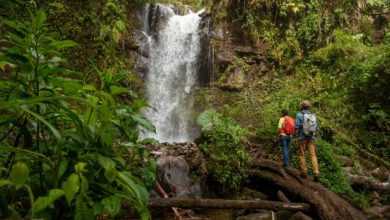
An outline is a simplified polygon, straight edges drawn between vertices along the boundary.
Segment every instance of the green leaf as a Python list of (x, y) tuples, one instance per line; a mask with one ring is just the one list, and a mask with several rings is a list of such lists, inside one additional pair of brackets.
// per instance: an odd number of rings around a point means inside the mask
[(130, 195), (130, 196), (134, 198), (136, 202), (140, 204), (142, 206), (146, 206), (146, 204), (149, 198), (149, 195), (146, 189), (143, 185), (137, 183), (132, 175), (128, 172), (119, 172), (118, 175), (117, 182), (123, 186), (127, 191)]
[(103, 214), (103, 209), (104, 207), (101, 202), (99, 202), (95, 201), (93, 205), (93, 210), (94, 216), (100, 215)]
[(157, 109), (152, 108), (145, 100), (141, 99), (139, 99), (135, 100), (131, 105), (131, 109), (134, 111), (132, 112), (139, 112), (140, 109), (146, 107), (151, 108), (155, 110)]
[(110, 182), (114, 181), (115, 177), (116, 177), (117, 171), (114, 167), (110, 167), (110, 168), (105, 169), (104, 174), (108, 181)]
[(46, 52), (51, 52), (60, 50), (66, 48), (73, 47), (77, 45), (78, 44), (73, 41), (69, 40), (65, 40), (61, 41), (53, 41), (49, 44), (43, 49)]
[(9, 152), (13, 152), (22, 156), (26, 156), (30, 159), (33, 159), (44, 162), (45, 163), (52, 167), (53, 167), (52, 164), (51, 160), (47, 157), (45, 155), (41, 154), (31, 151), (23, 149), (17, 148), (10, 146), (6, 142), (2, 141), (0, 143), (0, 147), (1, 145), (0, 151), (4, 150)]
[(36, 30), (40, 30), (44, 25), (46, 21), (47, 17), (46, 18), (46, 14), (41, 8), (37, 13), (37, 14), (35, 18), (35, 20)]
[(54, 203), (54, 201), (58, 199), (62, 196), (64, 195), (64, 190), (60, 189), (54, 189), (50, 190), (48, 195), (44, 197), (40, 197), (35, 201), (33, 209), (34, 209), (34, 212), (38, 212), (43, 210), (47, 208), (49, 206)]
[(80, 179), (78, 175), (76, 174), (71, 174), (68, 178), (66, 182), (64, 183), (63, 188), (65, 192), (65, 197), (69, 205), (70, 205), (72, 201), (76, 195), (80, 188)]
[(111, 197), (107, 197), (102, 200), (102, 203), (104, 207), (103, 212), (105, 212), (109, 214), (111, 218), (113, 218), (118, 214), (121, 209), (121, 205), (122, 199), (118, 197), (114, 196), (109, 196)]
[(24, 35), (26, 34), (26, 32), (20, 24), (21, 23), (17, 23), (13, 21), (5, 20), (4, 19), (3, 23), (10, 28)]
[(61, 136), (57, 129), (51, 124), (42, 117), (36, 113), (30, 110), (23, 106), (19, 107), (24, 111), (30, 114), (43, 123), (51, 130), (53, 134), (57, 139), (57, 140), (61, 140)]
[(145, 118), (141, 116), (138, 114), (134, 114), (133, 116), (132, 114), (132, 119), (135, 121), (140, 125), (145, 128), (149, 131), (155, 133), (156, 133), (156, 129), (154, 125)]
[(128, 77), (129, 76), (129, 72), (125, 71), (122, 71), (120, 72), (113, 77), (113, 84), (115, 84)]
[(105, 169), (104, 174), (107, 179), (110, 182), (112, 182), (115, 178), (117, 172), (116, 171), (116, 165), (114, 161), (110, 158), (102, 156), (103, 155), (98, 155), (98, 161), (101, 166)]
[(16, 189), (18, 189), (24, 185), (27, 181), (29, 174), (30, 173), (28, 167), (25, 163), (21, 162), (17, 162), (13, 167), (10, 174), (10, 179), (13, 183), (15, 185)]
[(75, 208), (75, 211), (74, 220), (94, 220), (93, 211), (89, 210), (89, 209), (86, 203), (81, 200), (77, 200)]
[(112, 86), (110, 86), (109, 89), (111, 95), (115, 95), (119, 94), (128, 93), (129, 91), (129, 89), (124, 87)]
[(6, 179), (0, 179), (0, 187), (2, 187), (8, 185), (12, 185), (12, 182), (10, 180)]
[(221, 115), (213, 109), (208, 109), (203, 112), (198, 116), (197, 121), (198, 124), (201, 125), (203, 130), (207, 130), (211, 128), (215, 122), (216, 118), (217, 118)]
[(80, 197), (82, 197), (87, 194), (89, 186), (88, 180), (87, 180), (85, 176), (81, 175), (80, 178), (81, 176), (81, 187), (80, 194), (79, 192)]
[(115, 163), (112, 159), (101, 155), (98, 155), (98, 161), (101, 166), (106, 169), (111, 167), (115, 167), (116, 164)]
[(58, 177), (61, 178), (64, 173), (65, 173), (68, 168), (69, 161), (65, 160), (64, 160), (60, 162), (58, 170)]
[(85, 167), (87, 166), (87, 163), (83, 162), (79, 162), (75, 165), (75, 169), (76, 173), (81, 174), (85, 171)]
[(87, 84), (89, 85), (85, 85), (80, 89), (87, 91), (96, 91), (97, 90), (95, 86), (91, 85)]

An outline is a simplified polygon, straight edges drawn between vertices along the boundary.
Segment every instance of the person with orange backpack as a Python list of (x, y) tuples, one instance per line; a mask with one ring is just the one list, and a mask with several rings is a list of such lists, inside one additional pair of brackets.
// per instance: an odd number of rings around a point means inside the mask
[(289, 145), (291, 142), (291, 138), (294, 133), (294, 129), (295, 127), (294, 122), (294, 118), (290, 117), (287, 110), (282, 110), (282, 116), (279, 120), (278, 125), (279, 138), (281, 150), (282, 150), (283, 158), (283, 166), (288, 168), (289, 164)]

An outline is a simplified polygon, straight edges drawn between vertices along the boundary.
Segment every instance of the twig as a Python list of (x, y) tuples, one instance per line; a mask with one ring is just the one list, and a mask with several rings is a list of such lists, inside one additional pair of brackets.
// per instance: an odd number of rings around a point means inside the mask
[[(156, 187), (157, 189), (163, 197), (164, 198), (169, 198), (168, 194), (167, 194), (161, 186), (157, 180), (156, 182)], [(182, 220), (183, 220), (183, 219), (177, 209), (178, 208), (172, 207), (172, 209), (175, 215), (175, 219)]]

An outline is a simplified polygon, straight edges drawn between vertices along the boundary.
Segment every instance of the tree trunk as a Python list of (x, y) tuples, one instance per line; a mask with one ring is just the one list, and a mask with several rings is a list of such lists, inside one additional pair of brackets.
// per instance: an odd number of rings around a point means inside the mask
[(252, 169), (247, 172), (253, 180), (259, 182), (266, 181), (271, 183), (285, 192), (297, 198), (301, 198), (301, 200), (310, 204), (318, 216), (319, 219), (331, 220), (342, 219), (355, 220), (366, 219), (363, 213), (352, 205), (319, 183), (312, 182), (308, 179), (301, 178), (298, 170), (291, 168), (284, 168), (277, 163), (271, 160), (259, 160), (255, 161), (252, 161)]
[(276, 210), (282, 210), (305, 211), (309, 211), (311, 207), (306, 203), (290, 203), (270, 201), (258, 200), (235, 200), (213, 199), (193, 199), (171, 198), (151, 198), (150, 201), (149, 206), (154, 207), (169, 207), (192, 208), (198, 208), (221, 209), (253, 209)]

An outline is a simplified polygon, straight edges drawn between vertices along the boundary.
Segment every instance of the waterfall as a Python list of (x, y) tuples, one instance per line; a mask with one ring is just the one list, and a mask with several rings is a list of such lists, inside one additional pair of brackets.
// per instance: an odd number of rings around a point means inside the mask
[[(148, 5), (146, 11), (150, 14), (144, 17), (149, 20), (143, 24), (148, 23), (150, 27), (144, 27), (144, 31), (152, 34), (150, 23), (158, 27), (151, 39), (149, 48), (148, 72), (146, 76), (146, 81), (147, 99), (149, 104), (153, 109), (149, 109), (144, 112), (145, 116), (156, 126), (156, 134), (146, 133), (146, 136), (154, 138), (162, 142), (182, 142), (191, 141), (198, 136), (198, 129), (195, 128), (191, 113), (194, 101), (194, 90), (197, 83), (198, 65), (199, 54), (201, 49), (200, 40), (199, 26), (201, 19), (198, 13), (190, 12), (183, 16), (175, 14), (174, 9), (169, 6), (158, 4), (153, 6), (159, 8), (154, 15)], [(160, 17), (156, 21), (156, 16)]]

